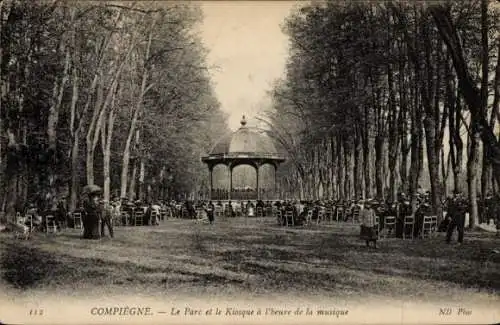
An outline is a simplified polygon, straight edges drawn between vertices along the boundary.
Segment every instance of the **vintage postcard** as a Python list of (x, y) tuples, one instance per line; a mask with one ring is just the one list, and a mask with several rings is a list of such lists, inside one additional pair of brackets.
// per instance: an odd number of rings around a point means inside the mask
[(134, 1), (0, 0), (0, 324), (494, 324), (500, 321), (500, 5), (492, 1)]

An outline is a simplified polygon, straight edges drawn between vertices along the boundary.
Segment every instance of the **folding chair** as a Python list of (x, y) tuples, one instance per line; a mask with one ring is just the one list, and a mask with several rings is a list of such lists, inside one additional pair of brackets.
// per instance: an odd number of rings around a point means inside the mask
[(353, 206), (352, 215), (352, 222), (353, 224), (359, 222), (359, 218), (360, 208), (356, 206), (354, 208)]
[(160, 220), (163, 221), (167, 218), (167, 210), (165, 208), (161, 208), (163, 209), (160, 209)]
[(55, 216), (51, 215), (47, 215), (46, 218), (46, 233), (56, 233), (57, 231), (57, 225)]
[(437, 216), (431, 216), (431, 223), (432, 221), (431, 230), (431, 234), (434, 235), (435, 235), (438, 229), (438, 223)]
[(160, 219), (159, 215), (157, 211), (151, 210), (150, 219), (150, 223), (151, 225), (155, 225), (159, 224), (159, 219)]
[(77, 229), (83, 229), (82, 216), (80, 212), (75, 212), (73, 213), (74, 227), (72, 228)]
[(424, 216), (423, 219), (422, 228), (421, 235), (420, 233), (421, 238), (430, 238), (432, 234), (432, 230), (433, 224), (432, 216)]
[(396, 220), (396, 216), (386, 216), (384, 219), (384, 229), (386, 230), (384, 236), (384, 238), (391, 237), (395, 236)]
[(138, 210), (134, 212), (134, 225), (137, 226), (143, 226), (144, 224), (144, 212), (142, 210)]
[(406, 239), (406, 234), (408, 227), (409, 227), (411, 231), (410, 234), (410, 239), (413, 239), (414, 237), (415, 218), (414, 217), (413, 215), (408, 215), (404, 217), (403, 228), (403, 239)]
[(376, 238), (379, 239), (380, 237), (380, 224), (379, 220), (380, 222), (379, 216), (375, 216), (375, 223), (373, 227), (375, 231), (376, 235)]

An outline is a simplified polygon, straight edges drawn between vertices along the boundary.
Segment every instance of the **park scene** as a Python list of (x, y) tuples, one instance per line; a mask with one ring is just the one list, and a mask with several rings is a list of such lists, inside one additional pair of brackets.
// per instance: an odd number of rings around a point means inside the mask
[(500, 279), (500, 5), (489, 0), (428, 2), (376, 1), (191, 2), (161, 1), (33, 1), (3, 0), (0, 5), (0, 288), (13, 302), (16, 297), (91, 297), (131, 296), (239, 300), (282, 299), (362, 304), (373, 301), (392, 307), (398, 302), (447, 302), (460, 306), (482, 305), (498, 311)]

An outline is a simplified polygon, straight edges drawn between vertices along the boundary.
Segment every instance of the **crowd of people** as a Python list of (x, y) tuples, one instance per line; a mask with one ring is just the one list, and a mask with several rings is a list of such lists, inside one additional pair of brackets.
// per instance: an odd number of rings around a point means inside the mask
[(256, 189), (248, 187), (243, 188), (234, 188), (230, 190), (224, 188), (220, 188), (212, 189), (211, 198), (216, 201), (221, 200), (239, 200), (237, 201), (256, 200), (257, 197), (262, 198), (265, 200), (273, 198), (275, 194), (273, 189), (265, 188), (260, 188), (258, 195)]
[[(300, 226), (310, 222), (320, 223), (326, 220), (361, 222), (360, 235), (368, 243), (375, 242), (373, 228), (374, 223), (383, 230), (385, 217), (396, 216), (394, 231), (395, 238), (407, 236), (420, 237), (424, 217), (432, 214), (429, 193), (418, 194), (416, 205), (416, 211), (413, 215), (409, 198), (402, 192), (395, 202), (385, 201), (378, 201), (374, 199), (341, 201), (328, 200), (308, 201), (276, 200), (238, 201), (228, 201), (223, 204), (221, 200), (217, 201), (186, 201), (182, 203), (175, 201), (160, 201), (152, 202), (132, 201), (125, 198), (114, 198), (109, 202), (104, 201), (99, 192), (88, 194), (81, 202), (78, 209), (72, 212), (68, 212), (63, 201), (56, 201), (42, 209), (31, 203), (18, 216), (30, 216), (29, 224), (43, 231), (47, 228), (47, 222), (51, 217), (59, 230), (65, 227), (74, 227), (75, 220), (74, 216), (76, 212), (82, 216), (83, 238), (98, 238), (104, 236), (107, 226), (110, 237), (114, 236), (113, 226), (134, 226), (133, 217), (140, 212), (141, 218), (141, 225), (154, 226), (166, 217), (194, 219), (204, 217), (208, 219), (209, 223), (214, 223), (216, 216), (234, 217), (239, 216), (253, 217), (276, 216), (279, 224), (283, 226), (288, 225)], [(447, 243), (451, 240), (452, 232), (456, 229), (458, 233), (458, 241), (463, 242), (466, 215), (469, 209), (467, 199), (462, 193), (456, 193), (443, 202), (444, 217), (438, 226), (438, 231), (447, 232)], [(500, 197), (488, 195), (479, 205), (480, 221), (495, 219), (498, 230), (500, 223)], [(404, 225), (405, 216), (414, 216), (414, 227), (406, 229)], [(29, 223), (25, 218), (22, 222)]]

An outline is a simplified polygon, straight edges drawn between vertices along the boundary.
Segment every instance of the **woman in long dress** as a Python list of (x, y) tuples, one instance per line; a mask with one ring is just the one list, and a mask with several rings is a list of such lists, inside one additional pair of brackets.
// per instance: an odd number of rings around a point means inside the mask
[(375, 229), (376, 223), (376, 215), (371, 205), (371, 202), (365, 202), (364, 207), (360, 212), (361, 226), (360, 236), (362, 240), (365, 240), (368, 248), (370, 242), (374, 242), (374, 246), (376, 249), (376, 242), (378, 238), (377, 230)]
[(96, 192), (89, 195), (88, 200), (84, 201), (84, 210), (85, 212), (83, 216), (83, 239), (100, 239), (100, 230), (101, 210), (99, 206), (99, 196)]

